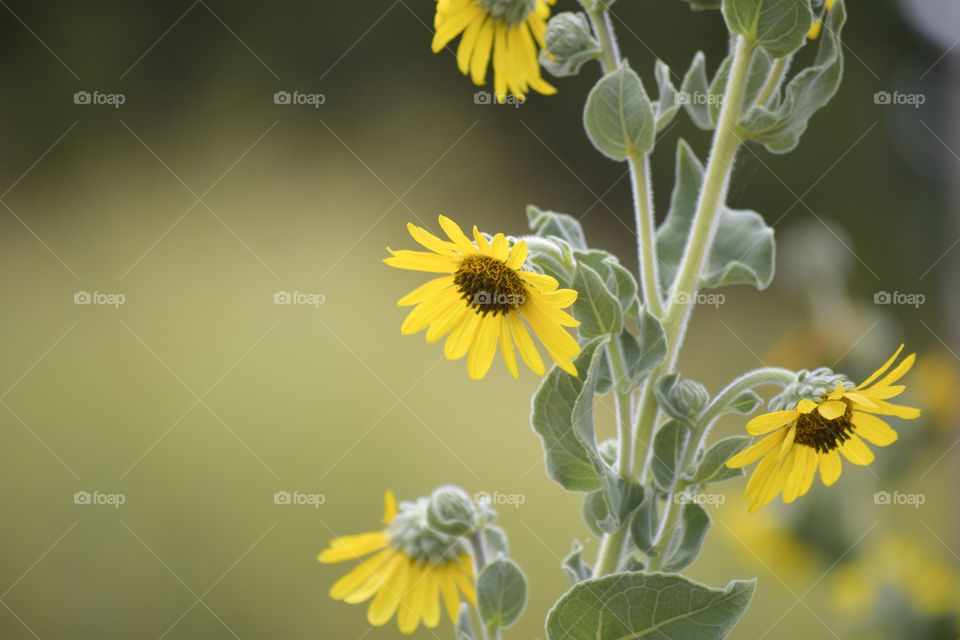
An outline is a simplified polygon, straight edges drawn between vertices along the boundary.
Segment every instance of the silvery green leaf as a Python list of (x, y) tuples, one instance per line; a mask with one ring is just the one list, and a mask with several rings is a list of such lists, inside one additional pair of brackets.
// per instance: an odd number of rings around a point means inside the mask
[(828, 103), (837, 92), (843, 73), (843, 54), (841, 42), (841, 33), (846, 17), (844, 0), (838, 0), (831, 10), (819, 40), (819, 48), (813, 65), (802, 70), (788, 83), (783, 100), (770, 106), (758, 105), (749, 110), (741, 122), (742, 127), (752, 139), (762, 143), (772, 153), (787, 153), (796, 147), (813, 114)]
[(636, 572), (615, 574), (579, 583), (566, 592), (553, 606), (547, 616), (546, 629), (548, 640), (719, 640), (726, 636), (745, 611), (755, 590), (756, 581), (731, 581), (725, 589), (712, 588), (679, 575), (650, 574)]
[[(742, 101), (743, 106), (741, 116), (746, 112), (749, 107), (756, 103), (771, 73), (773, 65), (773, 59), (764, 49), (757, 49), (751, 59)], [(711, 82), (710, 89), (709, 113), (713, 126), (718, 122), (732, 63), (732, 56), (728, 55), (723, 62)]]
[(508, 628), (518, 619), (522, 612), (527, 600), (527, 586), (525, 577), (517, 564), (503, 557), (499, 557), (490, 563), (481, 571), (476, 584), (477, 608), (483, 623), (489, 628)]
[[(598, 354), (602, 354), (608, 338), (597, 338), (585, 345), (573, 362), (581, 375), (574, 377), (555, 367), (547, 373), (534, 397), (531, 420), (534, 430), (541, 436), (545, 453), (547, 475), (567, 490), (587, 492), (602, 488), (603, 484), (588, 447), (584, 442), (576, 424), (585, 414), (590, 416), (589, 430), (592, 438), (592, 401), (598, 375), (595, 362), (599, 360)], [(585, 410), (584, 405), (589, 405), (590, 411)]]
[(733, 398), (727, 406), (727, 409), (746, 415), (754, 412), (763, 402), (757, 393), (749, 389), (747, 389)]
[(644, 153), (653, 147), (656, 126), (654, 111), (639, 77), (624, 60), (619, 68), (605, 75), (593, 88), (588, 96), (584, 113), (584, 126), (594, 146), (605, 155), (616, 160), (621, 160)]
[(667, 344), (664, 329), (658, 319), (645, 310), (640, 318), (639, 335), (635, 336), (627, 331), (622, 332), (619, 337), (619, 343), (627, 370), (626, 383), (624, 391), (639, 384), (652, 370), (663, 362), (667, 354)]
[(732, 457), (747, 447), (751, 441), (751, 437), (742, 435), (728, 437), (720, 440), (711, 446), (703, 456), (696, 468), (692, 473), (694, 483), (703, 484), (718, 482), (743, 475), (743, 468), (728, 468), (725, 463)]
[(534, 233), (542, 237), (556, 236), (566, 241), (572, 248), (583, 250), (587, 249), (584, 233), (582, 227), (578, 221), (570, 215), (551, 211), (544, 211), (533, 205), (528, 205), (526, 212), (529, 226)]
[(606, 533), (611, 533), (617, 529), (616, 522), (614, 518), (610, 515), (602, 490), (598, 490), (589, 493), (586, 495), (582, 504), (581, 513), (585, 523), (590, 531), (599, 538)]
[(714, 127), (719, 120), (719, 116), (725, 95), (726, 87), (733, 58), (732, 54), (728, 54), (722, 62), (710, 83), (707, 104), (710, 120)]
[(659, 520), (659, 514), (654, 487), (647, 486), (645, 492), (644, 499), (640, 506), (635, 510), (630, 523), (630, 534), (632, 542), (637, 549), (649, 557), (655, 557), (655, 539), (657, 532)]
[(616, 297), (625, 313), (635, 313), (638, 305), (637, 295), (638, 285), (632, 274), (621, 265), (617, 257), (607, 251), (592, 249), (590, 250), (574, 250), (574, 256), (577, 261), (582, 262), (594, 269), (603, 280), (608, 291)]
[(582, 337), (591, 338), (606, 335), (617, 335), (623, 327), (623, 311), (616, 296), (608, 290), (602, 277), (592, 268), (584, 263), (579, 263), (574, 272), (573, 288), (577, 290), (578, 296), (572, 307), (572, 315), (581, 323), (577, 330)]
[(692, 564), (699, 554), (712, 520), (703, 506), (694, 502), (686, 502), (682, 507), (680, 526), (674, 533), (668, 546), (666, 557), (669, 558), (662, 568), (664, 573), (677, 573)]
[(631, 553), (626, 559), (623, 564), (624, 572), (636, 572), (643, 571), (646, 567), (646, 563), (635, 554)]
[(507, 536), (504, 530), (500, 527), (496, 525), (488, 525), (483, 528), (484, 543), (488, 554), (492, 556), (502, 555), (509, 558), (509, 545)]
[(584, 562), (582, 555), (583, 548), (581, 544), (578, 540), (574, 540), (572, 546), (571, 552), (563, 559), (562, 568), (573, 584), (589, 579), (592, 575), (592, 568)]
[(702, 51), (698, 51), (695, 55), (693, 60), (682, 81), (678, 101), (682, 103), (689, 116), (696, 126), (705, 130), (713, 129), (715, 125), (711, 117), (709, 109), (709, 101), (706, 97), (710, 95), (710, 86), (706, 72), (705, 57)]
[(535, 270), (555, 278), (562, 288), (570, 288), (573, 277), (574, 265), (573, 250), (566, 241), (556, 236), (550, 236), (543, 238), (535, 235), (524, 238), (528, 248), (528, 259), (524, 268), (528, 268), (531, 264)]
[[(720, 212), (717, 231), (701, 280), (701, 286), (712, 287), (733, 284), (752, 284), (763, 290), (773, 278), (775, 249), (772, 229), (767, 226), (760, 215), (752, 211), (723, 208)], [(669, 291), (678, 271), (697, 206), (700, 191), (703, 182), (704, 168), (684, 140), (680, 140), (677, 148), (675, 184), (667, 217), (657, 231), (656, 238), (660, 269), (660, 284), (664, 291)]]
[(560, 12), (549, 19), (545, 35), (545, 46), (540, 53), (540, 64), (556, 77), (574, 76), (585, 62), (599, 57), (601, 53), (600, 46), (593, 36), (587, 16), (583, 13)]
[(653, 455), (651, 467), (657, 486), (664, 490), (668, 490), (672, 488), (677, 476), (679, 462), (683, 455), (689, 438), (689, 427), (676, 420), (669, 420), (660, 427), (654, 437), (653, 444)]
[(668, 65), (658, 59), (655, 64), (655, 75), (658, 88), (658, 100), (653, 104), (656, 122), (656, 128), (658, 132), (664, 129), (674, 118), (681, 105), (677, 97), (677, 91), (671, 79), (671, 71)]
[(459, 612), (455, 626), (455, 640), (475, 640), (475, 638), (469, 613), (469, 605), (465, 602), (460, 605)]
[(791, 54), (803, 45), (813, 21), (813, 17), (809, 0), (723, 0), (722, 7), (724, 17), (730, 30), (765, 49), (774, 57), (779, 58)]

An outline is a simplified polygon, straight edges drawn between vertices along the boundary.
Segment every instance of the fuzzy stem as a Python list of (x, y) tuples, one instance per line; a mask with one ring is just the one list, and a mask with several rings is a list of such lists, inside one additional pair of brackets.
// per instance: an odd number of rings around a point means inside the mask
[(642, 292), (645, 309), (659, 319), (663, 314), (663, 308), (659, 290), (657, 270), (657, 260), (654, 229), (654, 217), (649, 165), (649, 154), (643, 154), (638, 157), (629, 159), (632, 191), (633, 191), (635, 216), (638, 240), (638, 254)]

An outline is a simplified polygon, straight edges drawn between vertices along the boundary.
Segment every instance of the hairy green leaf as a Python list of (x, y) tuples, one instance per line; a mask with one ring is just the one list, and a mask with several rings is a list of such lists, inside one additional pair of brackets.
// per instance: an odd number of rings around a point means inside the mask
[(730, 468), (726, 466), (726, 461), (747, 447), (752, 439), (748, 436), (732, 436), (720, 440), (711, 446), (706, 452), (696, 468), (692, 473), (694, 482), (700, 484), (718, 482), (743, 475), (743, 470), (739, 468)]
[(574, 586), (557, 601), (548, 614), (546, 628), (548, 640), (716, 640), (724, 637), (744, 613), (755, 590), (755, 581), (733, 581), (724, 589), (712, 588), (678, 575), (650, 574), (634, 572), (615, 574), (582, 582)]
[(525, 577), (517, 564), (503, 557), (499, 557), (484, 567), (477, 579), (476, 590), (478, 612), (485, 625), (489, 628), (508, 628), (518, 619), (522, 612), (527, 600), (527, 586)]
[(813, 18), (809, 0), (723, 0), (722, 10), (728, 26), (731, 31), (762, 47), (773, 56), (778, 58), (787, 56), (801, 47), (812, 24)]
[(703, 506), (694, 502), (685, 502), (682, 507), (680, 525), (671, 538), (665, 557), (669, 558), (662, 568), (665, 573), (677, 573), (692, 564), (699, 554), (712, 520)]
[(638, 75), (623, 61), (619, 68), (605, 75), (594, 87), (588, 95), (584, 113), (584, 125), (588, 135), (595, 147), (605, 155), (616, 160), (623, 160), (634, 155), (645, 153), (653, 146), (656, 127), (654, 110)]
[(658, 487), (664, 490), (668, 490), (672, 488), (677, 475), (679, 462), (683, 455), (689, 438), (689, 427), (676, 420), (670, 420), (659, 428), (654, 437), (653, 446), (653, 455), (651, 469)]

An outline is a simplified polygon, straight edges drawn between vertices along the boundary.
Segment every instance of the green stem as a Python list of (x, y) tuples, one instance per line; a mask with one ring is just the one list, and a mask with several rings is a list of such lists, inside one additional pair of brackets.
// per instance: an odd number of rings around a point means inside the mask
[(657, 260), (654, 230), (654, 217), (652, 199), (652, 186), (650, 181), (649, 154), (643, 154), (636, 158), (629, 158), (630, 166), (631, 183), (634, 199), (635, 218), (638, 237), (638, 253), (643, 300), (645, 309), (658, 318), (662, 317), (663, 309), (659, 289), (657, 269)]
[(764, 85), (753, 105), (766, 105), (773, 93), (780, 85), (786, 72), (789, 57), (777, 58)]
[(605, 6), (597, 7), (595, 3), (593, 6), (589, 7), (587, 12), (601, 48), (601, 56), (600, 60), (604, 73), (610, 73), (618, 68), (620, 61), (620, 56), (616, 38), (610, 19)]
[[(692, 430), (687, 447), (678, 466), (678, 473), (683, 473), (694, 461), (698, 450), (702, 447), (714, 423), (727, 409), (731, 401), (745, 391), (761, 385), (772, 384), (783, 387), (796, 379), (796, 373), (790, 370), (774, 367), (766, 367), (746, 373), (729, 383), (706, 407)], [(650, 567), (653, 571), (663, 565), (667, 545), (674, 534), (681, 509), (676, 509), (674, 504), (677, 495), (690, 485), (679, 476), (667, 494), (663, 524), (659, 532), (655, 549), (659, 554), (650, 561)]]
[[(487, 557), (483, 533), (482, 529), (477, 529), (470, 537), (470, 542), (473, 549), (473, 559), (475, 575), (479, 578), (480, 574), (487, 564)], [(499, 626), (490, 630), (476, 611), (483, 640), (501, 640), (501, 634)]]
[(737, 37), (729, 79), (725, 92), (703, 186), (687, 244), (664, 319), (668, 342), (667, 370), (672, 370), (693, 308), (701, 274), (715, 234), (717, 215), (724, 202), (733, 161), (741, 142), (738, 132), (738, 126), (753, 48), (743, 37)]

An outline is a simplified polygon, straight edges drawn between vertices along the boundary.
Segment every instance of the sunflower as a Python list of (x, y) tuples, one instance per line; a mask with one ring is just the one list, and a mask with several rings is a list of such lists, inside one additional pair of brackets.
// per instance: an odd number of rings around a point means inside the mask
[(399, 268), (445, 274), (426, 283), (398, 301), (399, 306), (417, 305), (406, 318), (401, 328), (402, 335), (410, 335), (428, 327), (426, 338), (431, 344), (449, 333), (444, 348), (445, 356), (452, 361), (469, 353), (468, 370), (472, 379), (482, 378), (490, 367), (499, 343), (506, 365), (515, 378), (519, 376), (514, 345), (527, 365), (538, 375), (544, 375), (545, 367), (523, 321), (528, 323), (556, 364), (571, 375), (577, 376), (577, 370), (571, 360), (581, 351), (577, 341), (562, 328), (579, 326), (579, 322), (562, 310), (572, 304), (578, 298), (575, 290), (558, 288), (558, 281), (550, 276), (522, 270), (527, 256), (527, 244), (520, 239), (510, 248), (506, 237), (499, 233), (490, 241), (474, 227), (472, 242), (455, 222), (439, 215), (439, 224), (451, 241), (443, 240), (410, 223), (407, 227), (413, 239), (430, 251), (388, 250), (392, 255), (384, 263)]
[(487, 69), (492, 56), (494, 72), (494, 91), (498, 102), (504, 102), (507, 90), (522, 101), (530, 89), (546, 95), (554, 94), (557, 90), (541, 77), (538, 59), (538, 47), (543, 48), (547, 21), (550, 11), (548, 4), (553, 4), (555, 0), (438, 0), (434, 23), (436, 31), (432, 44), (433, 52), (438, 52), (457, 36), (462, 33), (457, 53), (458, 67), (464, 75), (469, 73), (474, 83), (482, 86), (485, 82)]
[(373, 597), (367, 616), (371, 625), (382, 626), (397, 612), (398, 625), (403, 634), (413, 633), (422, 619), (425, 626), (432, 628), (438, 625), (441, 615), (440, 603), (441, 597), (451, 621), (457, 618), (461, 601), (460, 592), (476, 607), (472, 559), (460, 540), (430, 530), (426, 523), (426, 499), (402, 503), (400, 512), (392, 491), (385, 494), (384, 530), (336, 538), (317, 557), (321, 563), (330, 563), (359, 559), (370, 554), (375, 555), (362, 559), (358, 566), (334, 583), (329, 592), (331, 598), (349, 603), (361, 603)]
[(749, 500), (751, 512), (770, 502), (782, 491), (784, 503), (790, 503), (808, 491), (818, 468), (823, 484), (831, 486), (841, 474), (841, 455), (854, 465), (869, 465), (875, 458), (863, 439), (877, 446), (887, 446), (897, 439), (897, 433), (877, 415), (911, 419), (920, 416), (920, 409), (892, 404), (886, 401), (902, 393), (904, 386), (895, 384), (914, 364), (916, 354), (912, 354), (891, 369), (903, 348), (902, 344), (895, 354), (865, 381), (855, 387), (841, 376), (831, 392), (819, 394), (818, 402), (806, 397), (799, 400), (793, 410), (774, 411), (754, 418), (745, 427), (752, 436), (768, 435), (727, 462), (727, 467), (738, 468), (762, 458), (747, 484), (745, 498)]

